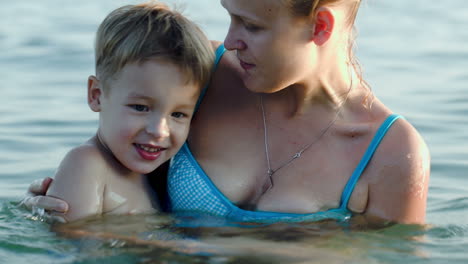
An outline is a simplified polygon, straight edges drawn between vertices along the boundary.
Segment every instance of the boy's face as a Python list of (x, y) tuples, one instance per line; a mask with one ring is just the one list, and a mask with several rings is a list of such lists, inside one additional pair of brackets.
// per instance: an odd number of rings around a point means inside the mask
[(135, 63), (126, 65), (116, 77), (110, 81), (107, 93), (103, 94), (101, 89), (94, 89), (88, 86), (88, 94), (98, 93), (98, 96), (88, 95), (89, 104), (93, 111), (100, 112), (99, 135), (103, 143), (124, 166), (133, 171), (144, 174), (150, 172), (169, 159), (177, 152), (186, 140), (192, 115), (199, 93), (199, 89), (197, 85), (185, 82), (186, 78), (176, 65), (162, 60), (151, 60), (140, 64)]

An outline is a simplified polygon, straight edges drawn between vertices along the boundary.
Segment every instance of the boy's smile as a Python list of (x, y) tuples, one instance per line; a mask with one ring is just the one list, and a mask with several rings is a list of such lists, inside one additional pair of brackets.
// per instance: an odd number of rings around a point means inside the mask
[(121, 164), (130, 170), (142, 174), (149, 173), (166, 161), (176, 153), (186, 140), (192, 115), (200, 91), (196, 84), (185, 82), (186, 78), (178, 67), (161, 59), (153, 59), (142, 63), (129, 63), (114, 78), (109, 81), (107, 89), (97, 88), (89, 88), (90, 98), (90, 106), (93, 111), (100, 112), (99, 137), (103, 143)]
[(143, 159), (149, 160), (150, 161), (155, 160), (159, 157), (162, 152), (163, 151), (167, 149), (168, 148), (164, 148), (157, 146), (149, 144), (136, 144), (135, 142), (134, 146), (135, 145), (137, 151)]

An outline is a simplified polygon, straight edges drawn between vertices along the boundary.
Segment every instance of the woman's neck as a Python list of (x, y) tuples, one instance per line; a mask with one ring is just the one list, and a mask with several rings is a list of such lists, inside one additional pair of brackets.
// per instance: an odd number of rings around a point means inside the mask
[(302, 115), (318, 107), (324, 107), (333, 112), (342, 107), (349, 100), (347, 99), (358, 91), (355, 90), (362, 90), (361, 82), (351, 66), (346, 66), (336, 67), (327, 71), (320, 70), (319, 76), (312, 76), (278, 92), (268, 95), (278, 106), (283, 105), (282, 107), (291, 118)]

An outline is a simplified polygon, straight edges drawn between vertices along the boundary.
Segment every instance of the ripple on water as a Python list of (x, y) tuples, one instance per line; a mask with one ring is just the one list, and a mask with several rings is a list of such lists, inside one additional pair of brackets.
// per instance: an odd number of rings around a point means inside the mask
[[(280, 243), (252, 238), (246, 236), (228, 237), (217, 236), (218, 233), (225, 234), (221, 228), (204, 228), (196, 230), (191, 237), (178, 232), (171, 225), (172, 220), (163, 216), (151, 215), (143, 216), (105, 217), (92, 219), (70, 225), (65, 229), (76, 230), (82, 234), (88, 234), (75, 239), (69, 239), (49, 231), (48, 226), (10, 202), (0, 203), (0, 251), (9, 252), (8, 256), (11, 263), (15, 263), (15, 256), (20, 255), (22, 260), (36, 256), (36, 263), (77, 263), (70, 260), (80, 260), (80, 263), (154, 263), (181, 263), (298, 263), (298, 260), (315, 260), (311, 263), (363, 263), (359, 254), (329, 248), (316, 248), (310, 244)], [(109, 238), (93, 239), (93, 234), (103, 233), (107, 234), (115, 234), (121, 238)], [(138, 233), (144, 234), (146, 240), (139, 239)], [(255, 229), (244, 229), (254, 235)], [(176, 244), (172, 243), (174, 239), (178, 240)], [(169, 236), (160, 234), (173, 234)], [(149, 233), (155, 234), (149, 237)], [(135, 239), (141, 242), (136, 243)]]
[(57, 244), (58, 240), (54, 233), (49, 231), (49, 225), (34, 220), (32, 216), (26, 211), (18, 207), (17, 203), (0, 200), (0, 252), (7, 252), (6, 259), (2, 257), (2, 261), (10, 260), (4, 263), (27, 263), (26, 260), (28, 260), (32, 263), (61, 263), (56, 260), (70, 260), (70, 254), (64, 254), (65, 250), (71, 246), (68, 244)]
[(429, 258), (430, 256), (431, 263), (467, 263), (466, 249), (468, 248), (468, 226), (465, 221), (459, 225), (449, 225), (434, 227), (428, 230), (423, 243), (430, 253)]
[(2, 122), (1, 124), (7, 127), (14, 127), (22, 129), (28, 129), (36, 127), (49, 127), (61, 129), (68, 128), (73, 127), (71, 128), (87, 127), (94, 126), (96, 122), (95, 120), (81, 120), (76, 119), (64, 118), (62, 114), (57, 116), (57, 119), (52, 118), (44, 119), (39, 118), (25, 119), (26, 118), (20, 119), (10, 119)]
[(468, 209), (468, 197), (461, 197), (456, 199), (446, 200), (441, 201), (432, 204), (430, 209), (428, 209), (428, 212), (434, 213), (438, 213), (459, 211), (464, 211)]

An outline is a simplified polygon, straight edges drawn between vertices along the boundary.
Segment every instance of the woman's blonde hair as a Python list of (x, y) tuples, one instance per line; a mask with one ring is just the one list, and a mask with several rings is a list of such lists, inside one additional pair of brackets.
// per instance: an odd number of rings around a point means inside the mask
[(108, 90), (106, 83), (126, 65), (130, 63), (141, 63), (155, 58), (165, 60), (178, 66), (187, 77), (186, 81), (201, 86), (209, 81), (214, 61), (214, 53), (208, 40), (202, 31), (191, 21), (178, 12), (171, 9), (165, 5), (156, 1), (150, 1), (142, 4), (123, 6), (111, 12), (100, 25), (96, 35), (95, 50), (95, 58), (96, 74), (103, 84), (104, 91)]
[(349, 7), (348, 18), (347, 22), (350, 28), (350, 31), (347, 50), (348, 50), (348, 61), (355, 71), (358, 76), (360, 81), (363, 86), (369, 89), (369, 93), (362, 104), (369, 107), (372, 102), (371, 95), (371, 89), (369, 84), (364, 80), (362, 72), (362, 68), (358, 60), (354, 54), (354, 50), (355, 40), (357, 34), (354, 26), (357, 15), (361, 2), (361, 0), (281, 0), (294, 16), (299, 17), (297, 18), (304, 17), (314, 16), (318, 8), (324, 6), (329, 6), (343, 4), (347, 4)]

